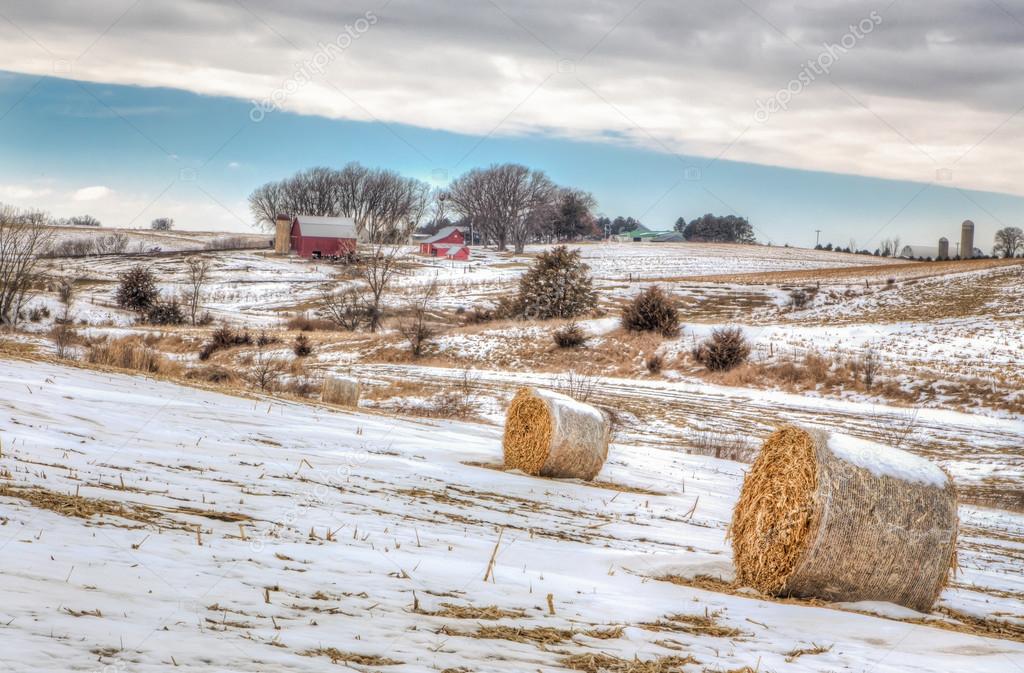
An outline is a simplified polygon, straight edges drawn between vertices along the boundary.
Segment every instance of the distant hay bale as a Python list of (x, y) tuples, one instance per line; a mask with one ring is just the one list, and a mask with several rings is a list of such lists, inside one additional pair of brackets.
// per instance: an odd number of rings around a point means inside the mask
[(930, 462), (894, 448), (788, 425), (768, 437), (745, 479), (734, 512), (730, 532), (738, 581), (766, 593), (781, 596), (816, 597), (831, 601), (886, 601), (926, 612), (930, 610), (955, 564), (955, 548), (958, 524), (956, 492), (948, 475)]
[(505, 468), (518, 469), (532, 475), (559, 478), (573, 478), (591, 480), (600, 472), (608, 452), (609, 425), (602, 413), (594, 407), (577, 401), (565, 395), (535, 388), (521, 388), (512, 401), (507, 412), (503, 444)]
[(321, 400), (326, 403), (349, 407), (357, 407), (359, 400), (361, 387), (359, 381), (354, 378), (330, 376), (325, 379), (322, 387), (321, 396)]

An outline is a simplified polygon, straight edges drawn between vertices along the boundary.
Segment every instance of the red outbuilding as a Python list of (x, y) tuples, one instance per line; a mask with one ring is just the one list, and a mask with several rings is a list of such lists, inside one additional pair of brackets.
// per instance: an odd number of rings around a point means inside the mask
[(450, 226), (442, 229), (432, 237), (420, 242), (420, 254), (428, 256), (464, 261), (470, 259), (470, 250), (466, 244), (463, 232), (459, 227)]
[(318, 259), (323, 258), (333, 259), (352, 256), (356, 250), (357, 236), (355, 223), (351, 218), (337, 217), (296, 216), (293, 220), (291, 228), (291, 249), (304, 258)]

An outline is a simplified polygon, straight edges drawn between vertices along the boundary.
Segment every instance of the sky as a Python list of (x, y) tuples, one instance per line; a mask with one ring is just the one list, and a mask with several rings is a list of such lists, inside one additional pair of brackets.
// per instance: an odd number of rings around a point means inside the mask
[(886, 237), (933, 246), (939, 236), (955, 237), (964, 218), (975, 220), (983, 249), (998, 227), (1024, 225), (1024, 68), (1024, 0), (906, 2), (794, 2), (641, 0), (637, 2), (473, 0), (429, 3), (394, 0), (370, 3), (254, 0), (101, 0), (73, 5), (53, 0), (9, 0), (0, 7), (0, 202), (46, 209), (59, 216), (90, 212), (109, 226), (145, 227), (154, 217), (173, 216), (180, 228), (242, 231), (252, 226), (245, 197), (257, 186), (315, 165), (340, 166), (350, 161), (394, 169), (440, 186), (470, 168), (511, 160), (544, 170), (558, 183), (592, 191), (603, 214), (635, 216), (654, 230), (709, 212), (747, 216), (761, 241), (806, 246), (816, 240), (874, 248)]

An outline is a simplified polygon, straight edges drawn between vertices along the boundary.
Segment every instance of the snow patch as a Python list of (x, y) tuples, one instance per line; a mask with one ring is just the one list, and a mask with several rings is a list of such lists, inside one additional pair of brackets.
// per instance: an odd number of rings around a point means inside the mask
[(830, 435), (827, 445), (830, 451), (842, 460), (864, 469), (879, 477), (888, 476), (907, 482), (921, 483), (943, 489), (948, 481), (946, 474), (934, 464), (924, 459), (898, 449), (844, 435)]

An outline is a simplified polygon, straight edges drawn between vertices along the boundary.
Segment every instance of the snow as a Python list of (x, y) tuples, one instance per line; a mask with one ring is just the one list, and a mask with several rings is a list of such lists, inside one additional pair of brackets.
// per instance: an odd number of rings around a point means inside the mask
[(830, 434), (827, 445), (828, 449), (839, 458), (849, 463), (866, 470), (877, 477), (888, 476), (905, 482), (922, 484), (944, 489), (950, 480), (939, 467), (924, 459), (898, 449), (840, 434)]
[[(871, 670), (880, 673), (1005, 671), (1024, 664), (1024, 644), (834, 609), (701, 590), (652, 579), (670, 574), (727, 576), (730, 556), (726, 530), (745, 465), (618, 440), (596, 484), (540, 479), (469, 464), (501, 461), (500, 427), (469, 423), (404, 419), (368, 411), (346, 412), (264, 398), (232, 397), (158, 381), (40, 363), (0, 360), (0, 484), (151, 508), (159, 520), (149, 523), (114, 515), (81, 519), (32, 505), (16, 495), (0, 495), (0, 640), (0, 670), (166, 672), (384, 670), (415, 673), (460, 669), (498, 673), (561, 670), (560, 654), (605, 653), (631, 660), (675, 654), (663, 644), (670, 640), (702, 662), (686, 671), (750, 668), (765, 671)], [(1024, 533), (1024, 516), (962, 507), (965, 539), (960, 555), (963, 587), (944, 590), (941, 605), (984, 614), (1024, 615), (1019, 559), (991, 542)], [(552, 647), (467, 636), (489, 624), (581, 630), (623, 625), (623, 637), (600, 640), (581, 635)], [(716, 615), (719, 623), (744, 632), (738, 638), (646, 630), (642, 625), (675, 614)], [(525, 615), (491, 622), (435, 615), (443, 603), (522, 610)], [(333, 665), (324, 657), (302, 655), (320, 647), (385, 656), (403, 662), (392, 666)], [(787, 662), (788, 653), (813, 642), (833, 649)], [(640, 487), (661, 495), (615, 490), (601, 483)], [(482, 580), (493, 554), (494, 580)], [(673, 405), (670, 386), (662, 402)]]
[(588, 417), (600, 423), (604, 423), (604, 417), (598, 409), (590, 405), (576, 400), (564, 394), (541, 388), (532, 388), (533, 393), (545, 401), (551, 413), (554, 417), (554, 424), (557, 429), (561, 423), (560, 411), (565, 410), (581, 416)]

